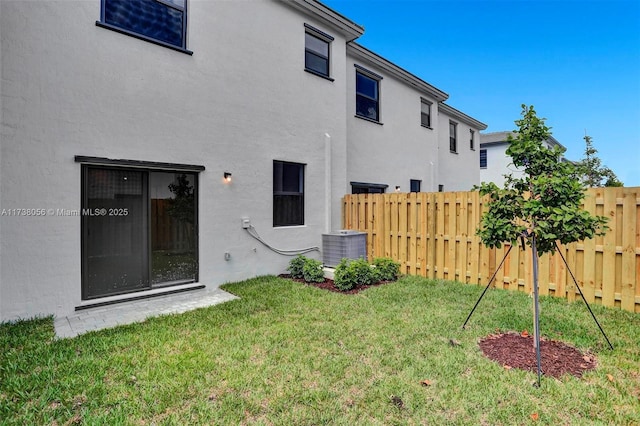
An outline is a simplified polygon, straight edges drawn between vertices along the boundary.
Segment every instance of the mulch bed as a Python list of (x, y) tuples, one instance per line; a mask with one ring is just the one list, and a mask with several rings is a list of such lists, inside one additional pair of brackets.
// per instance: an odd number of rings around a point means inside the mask
[(293, 280), (294, 281), (311, 286), (343, 294), (355, 294), (372, 287), (393, 283), (395, 281), (383, 281), (370, 285), (358, 285), (350, 290), (346, 291), (341, 290), (335, 287), (333, 280), (325, 278), (324, 282), (316, 283), (308, 283), (301, 279), (292, 278), (290, 274), (280, 274), (279, 277)]
[[(492, 334), (481, 340), (479, 345), (485, 356), (501, 364), (507, 369), (515, 368), (537, 372), (536, 354), (533, 345), (533, 338), (526, 331), (519, 334), (515, 333)], [(583, 354), (579, 350), (559, 341), (545, 340), (541, 338), (540, 347), (541, 369), (543, 374), (557, 378), (565, 374), (570, 374), (580, 378), (584, 372), (596, 367), (596, 358), (590, 354)]]

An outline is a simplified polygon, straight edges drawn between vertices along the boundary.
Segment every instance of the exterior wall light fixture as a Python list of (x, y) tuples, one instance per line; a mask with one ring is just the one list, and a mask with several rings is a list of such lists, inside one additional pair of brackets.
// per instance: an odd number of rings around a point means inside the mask
[(225, 184), (226, 183), (230, 183), (232, 179), (232, 174), (229, 172), (224, 172), (223, 175)]

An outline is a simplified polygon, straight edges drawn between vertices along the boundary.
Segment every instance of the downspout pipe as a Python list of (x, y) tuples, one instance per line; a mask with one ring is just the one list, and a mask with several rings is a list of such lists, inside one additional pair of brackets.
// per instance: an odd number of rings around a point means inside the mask
[(332, 172), (331, 149), (331, 135), (328, 133), (324, 133), (324, 144), (325, 166), (325, 233), (331, 233), (331, 215), (332, 181)]

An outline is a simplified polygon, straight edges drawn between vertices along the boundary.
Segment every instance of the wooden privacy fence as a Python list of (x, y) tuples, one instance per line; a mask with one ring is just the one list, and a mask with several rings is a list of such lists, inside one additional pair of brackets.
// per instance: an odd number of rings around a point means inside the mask
[[(471, 284), (486, 285), (509, 248), (509, 244), (499, 249), (490, 249), (482, 244), (476, 232), (487, 199), (480, 197), (478, 192), (449, 192), (445, 193), (348, 194), (343, 198), (342, 219), (343, 228), (367, 232), (367, 254), (369, 259), (376, 257), (389, 257), (401, 262), (401, 272), (436, 279), (454, 280)], [(634, 312), (640, 312), (640, 187), (627, 188), (592, 188), (587, 190), (583, 208), (591, 213), (608, 217), (610, 231), (604, 236), (563, 246), (560, 249), (588, 302), (617, 307)], [(541, 255), (539, 265), (539, 294), (563, 297), (572, 300), (580, 297), (570, 273), (558, 253)], [(532, 253), (529, 247), (524, 251), (514, 246), (496, 276), (494, 287), (531, 293), (532, 289)]]

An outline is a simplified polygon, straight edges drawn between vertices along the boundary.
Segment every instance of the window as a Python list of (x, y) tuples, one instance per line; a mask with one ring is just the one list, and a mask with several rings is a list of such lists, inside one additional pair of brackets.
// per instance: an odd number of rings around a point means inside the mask
[(480, 152), (480, 168), (487, 168), (487, 150), (485, 149), (481, 149)]
[(428, 128), (431, 128), (431, 103), (423, 99), (421, 99), (421, 125)]
[(475, 136), (475, 133), (473, 129), (470, 129), (470, 148), (471, 150), (475, 150), (475, 144), (474, 140)]
[(450, 144), (450, 151), (454, 153), (457, 153), (457, 135), (456, 137), (457, 129), (457, 124), (453, 122), (449, 122)]
[(388, 185), (384, 184), (380, 184), (360, 182), (350, 182), (352, 189), (352, 194), (373, 193), (385, 193)]
[[(194, 282), (198, 280), (198, 235), (197, 231), (198, 179), (197, 170), (203, 170), (203, 166), (166, 165), (177, 166), (174, 170), (158, 170), (159, 163), (150, 163), (113, 160), (97, 162), (102, 164), (82, 164), (82, 213), (81, 218), (82, 240), (82, 300), (152, 289), (165, 286)], [(83, 157), (77, 157), (75, 161), (84, 162)]]
[(305, 35), (305, 70), (324, 77), (329, 77), (330, 73), (330, 44), (334, 38), (306, 24), (305, 25), (306, 30)]
[(421, 186), (421, 180), (417, 180), (411, 179), (410, 182), (410, 192), (420, 192)]
[(279, 161), (273, 161), (273, 227), (286, 226), (304, 225), (304, 164)]
[(96, 23), (104, 27), (112, 29), (152, 42), (181, 50), (186, 50), (187, 0), (102, 0), (101, 22)]
[(379, 80), (374, 78), (371, 76), (357, 70), (356, 73), (356, 115), (362, 117), (376, 121), (379, 121)]

